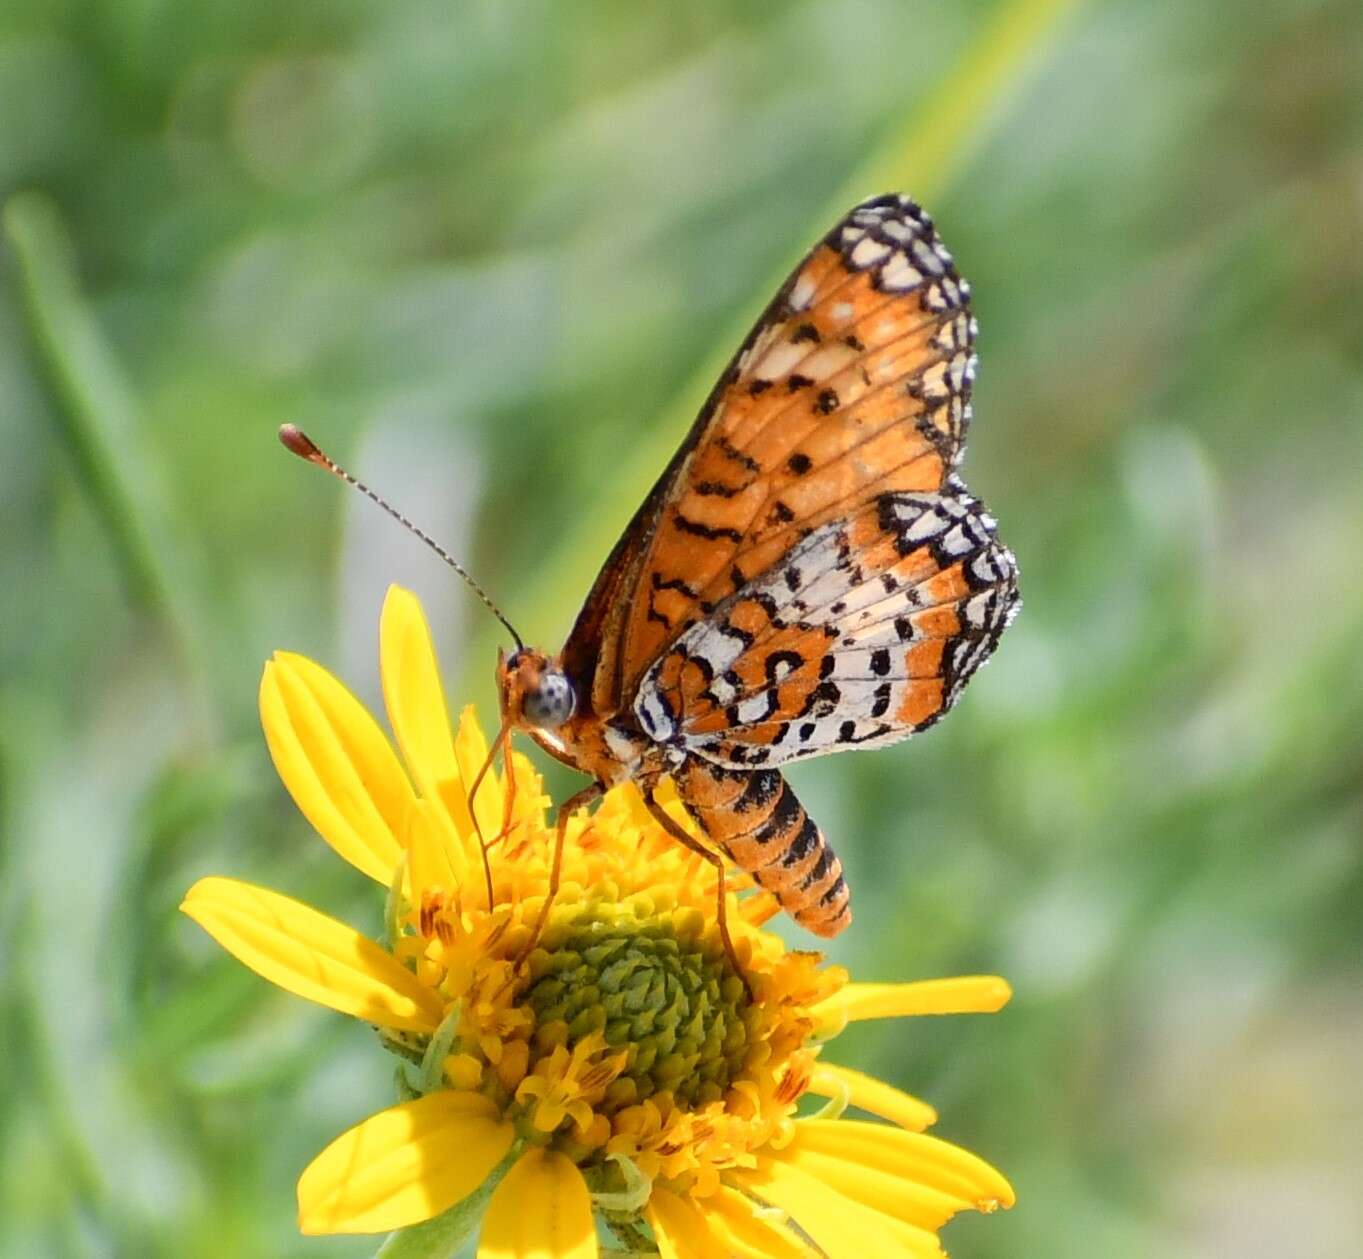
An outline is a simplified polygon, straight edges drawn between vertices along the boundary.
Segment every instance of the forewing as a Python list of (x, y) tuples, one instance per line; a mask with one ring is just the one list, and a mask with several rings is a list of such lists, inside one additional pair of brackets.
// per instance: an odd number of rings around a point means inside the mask
[(780, 764), (796, 758), (895, 742), (933, 723), (953, 704), (970, 677), (992, 651), (1018, 606), (1016, 563), (996, 537), (994, 519), (954, 476), (941, 493), (888, 493), (808, 535), (776, 566), (724, 601), (707, 620), (690, 627), (644, 675), (635, 703), (636, 717), (649, 736), (733, 768)]
[(926, 213), (906, 197), (890, 194), (865, 201), (834, 227), (786, 281), (718, 383), (685, 442), (642, 507), (603, 570), (563, 651), (564, 666), (599, 715), (625, 707), (646, 670), (692, 626), (778, 562), (812, 530), (851, 515), (879, 496), (893, 492), (940, 492), (959, 457), (970, 413), (975, 323), (968, 310), (968, 291)]

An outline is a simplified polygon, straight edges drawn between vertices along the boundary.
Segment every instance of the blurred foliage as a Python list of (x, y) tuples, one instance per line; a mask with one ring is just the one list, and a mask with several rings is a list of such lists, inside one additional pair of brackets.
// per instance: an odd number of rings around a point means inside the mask
[(842, 1046), (942, 1109), (941, 1132), (995, 1159), (1020, 1189), (1011, 1215), (953, 1224), (948, 1242), (959, 1256), (1356, 1256), (1362, 1251), (1363, 789), (1363, 20), (1355, 0), (1290, 0), (1273, 6), (1026, 3), (565, 4), (9, 0), (0, 13), (0, 585), (4, 589), (0, 661), (0, 1253), (18, 1255), (367, 1255), (370, 1241), (294, 1237), (292, 1182), (317, 1148), (388, 1098), (388, 1071), (365, 1029), (276, 994), (212, 948), (174, 909), (185, 886), (210, 870), (271, 883), (361, 924), (376, 922), (370, 890), (315, 840), (274, 781), (252, 711), (260, 662), (277, 646), (314, 654), (376, 700), (376, 609), (391, 579), (417, 588), (433, 614), (455, 693), (491, 705), (491, 627), (419, 545), (277, 449), (274, 427), (299, 422), (466, 558), (532, 638), (556, 644), (609, 544), (769, 288), (843, 203), (891, 185), (924, 195), (976, 291), (984, 360), (967, 479), (991, 503), (1023, 565), (1025, 613), (951, 721), (909, 747), (801, 766), (794, 777), (849, 866), (858, 921), (832, 952), (866, 978), (990, 970), (1010, 976), (1019, 996), (1001, 1016), (851, 1031)]

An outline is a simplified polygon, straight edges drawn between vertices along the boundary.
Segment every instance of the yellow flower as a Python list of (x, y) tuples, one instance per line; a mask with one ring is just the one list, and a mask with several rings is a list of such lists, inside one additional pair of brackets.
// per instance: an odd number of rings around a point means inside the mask
[[(596, 1256), (598, 1223), (631, 1251), (682, 1257), (721, 1255), (940, 1256), (937, 1231), (956, 1211), (1012, 1205), (1008, 1181), (973, 1154), (923, 1133), (937, 1118), (932, 1108), (882, 1081), (823, 1061), (821, 1047), (851, 1020), (999, 1009), (1010, 994), (1001, 978), (975, 977), (904, 984), (855, 984), (815, 953), (790, 950), (761, 926), (776, 910), (770, 896), (732, 876), (729, 923), (752, 997), (724, 951), (715, 920), (713, 870), (661, 831), (632, 788), (620, 788), (570, 823), (560, 890), (526, 966), (516, 968), (545, 899), (553, 840), (538, 774), (516, 753), (504, 776), (488, 773), (474, 803), (485, 837), (501, 833), (510, 788), (509, 830), (491, 846), (492, 907), (466, 793), (488, 750), (470, 709), (452, 733), (428, 629), (414, 596), (394, 587), (382, 611), (381, 652), (384, 699), (403, 762), (363, 706), (322, 667), (281, 652), (266, 666), (259, 699), (273, 763), (302, 812), (339, 854), (388, 891), (383, 944), (282, 894), (226, 878), (204, 878), (188, 892), (182, 908), (234, 956), (280, 987), (371, 1023), (400, 1061), (400, 1101), (341, 1135), (305, 1169), (298, 1186), (300, 1228), (306, 1233), (380, 1232), (451, 1221), (441, 1245), (481, 1222), (479, 1256)], [(851, 1106), (881, 1121), (840, 1118)], [(806, 1094), (831, 1100), (811, 1114)], [(666, 807), (690, 827), (675, 799)]]

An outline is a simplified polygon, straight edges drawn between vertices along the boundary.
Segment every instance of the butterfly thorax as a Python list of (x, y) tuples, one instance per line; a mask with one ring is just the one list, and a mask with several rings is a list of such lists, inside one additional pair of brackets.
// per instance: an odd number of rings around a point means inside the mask
[(521, 729), (551, 756), (607, 786), (627, 780), (652, 780), (666, 770), (658, 744), (639, 731), (633, 721), (605, 718), (591, 711), (589, 697), (585, 702), (557, 659), (537, 649), (520, 648), (509, 656), (498, 655), (497, 681), (503, 721), (509, 729)]

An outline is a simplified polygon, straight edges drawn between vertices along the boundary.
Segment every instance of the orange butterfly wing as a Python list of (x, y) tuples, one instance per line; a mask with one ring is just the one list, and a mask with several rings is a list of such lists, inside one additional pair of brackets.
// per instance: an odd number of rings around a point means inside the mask
[(752, 579), (770, 569), (812, 529), (850, 515), (883, 493), (940, 491), (958, 460), (969, 419), (976, 325), (968, 309), (969, 286), (958, 275), (927, 214), (907, 198), (890, 194), (860, 204), (832, 229), (786, 281), (717, 384), (690, 433), (608, 559), (563, 650), (562, 663), (593, 712), (604, 717), (628, 706), (645, 671), (685, 632)]

